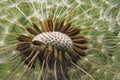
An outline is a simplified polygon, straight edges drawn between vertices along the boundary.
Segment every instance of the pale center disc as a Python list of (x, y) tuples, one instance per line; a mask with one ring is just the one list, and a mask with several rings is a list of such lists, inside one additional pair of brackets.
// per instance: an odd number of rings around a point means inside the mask
[(54, 31), (55, 32), (44, 32), (35, 36), (32, 41), (39, 41), (49, 45), (51, 45), (56, 48), (64, 49), (68, 49), (72, 47), (73, 45), (73, 43), (70, 37), (67, 35), (63, 33)]

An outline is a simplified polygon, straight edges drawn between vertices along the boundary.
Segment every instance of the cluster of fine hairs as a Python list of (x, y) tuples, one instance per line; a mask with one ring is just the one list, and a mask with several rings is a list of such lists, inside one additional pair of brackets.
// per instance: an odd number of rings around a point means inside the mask
[(120, 0), (0, 0), (0, 80), (120, 80), (120, 22)]

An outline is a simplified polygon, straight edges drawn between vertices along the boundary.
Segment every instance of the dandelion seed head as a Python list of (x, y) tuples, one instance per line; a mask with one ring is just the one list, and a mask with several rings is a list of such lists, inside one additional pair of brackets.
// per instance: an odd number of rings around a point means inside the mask
[[(18, 0), (0, 0), (1, 13), (0, 14), (0, 28), (0, 48), (2, 51), (1, 55), (0, 64), (6, 64), (9, 69), (1, 68), (1, 73), (5, 71), (9, 72), (10, 76), (9, 80), (17, 79), (22, 80), (42, 80), (50, 75), (48, 70), (53, 71), (54, 78), (59, 77), (64, 77), (61, 79), (54, 79), (57, 80), (67, 80), (63, 78), (74, 80), (83, 79), (91, 79), (93, 80), (97, 78), (106, 79), (106, 76), (108, 76), (108, 73), (115, 69), (116, 66), (114, 62), (120, 62), (116, 58), (119, 52), (120, 41), (120, 16), (119, 3), (117, 3), (117, 0), (109, 1), (111, 0)], [(16, 46), (12, 50), (10, 54), (8, 52), (11, 46)], [(110, 77), (117, 77), (112, 79), (117, 79), (119, 73), (115, 73), (117, 74)], [(31, 67), (35, 71), (33, 72), (29, 71)], [(69, 72), (71, 76), (67, 76), (67, 72)], [(0, 79), (5, 80), (9, 78), (0, 78)], [(9, 37), (7, 36), (12, 35), (16, 37)], [(61, 72), (60, 76), (57, 71)], [(22, 73), (21, 69), (25, 69)], [(71, 73), (70, 71), (64, 69), (70, 69)], [(7, 76), (5, 72), (4, 77)], [(20, 28), (24, 28), (21, 31)], [(88, 39), (88, 45), (86, 43)], [(16, 44), (12, 44), (13, 41)], [(11, 45), (7, 45), (8, 42)], [(89, 46), (89, 50), (87, 47), (85, 46)], [(51, 75), (48, 79), (51, 79)], [(19, 29), (20, 31), (22, 33), (19, 33)], [(113, 54), (114, 51), (114, 55), (108, 55)], [(33, 75), (31, 77), (31, 72)], [(88, 68), (89, 70), (84, 69)], [(87, 51), (83, 51), (87, 49)], [(110, 61), (108, 61), (110, 57)], [(17, 62), (19, 62), (16, 66)], [(99, 73), (103, 73), (102, 75)], [(106, 66), (108, 69), (107, 71)], [(40, 20), (40, 22), (37, 21)], [(36, 43), (33, 42), (36, 41)], [(84, 74), (82, 74), (85, 73), (85, 77)], [(11, 69), (12, 66), (12, 71)], [(20, 61), (21, 58), (21, 62)]]

